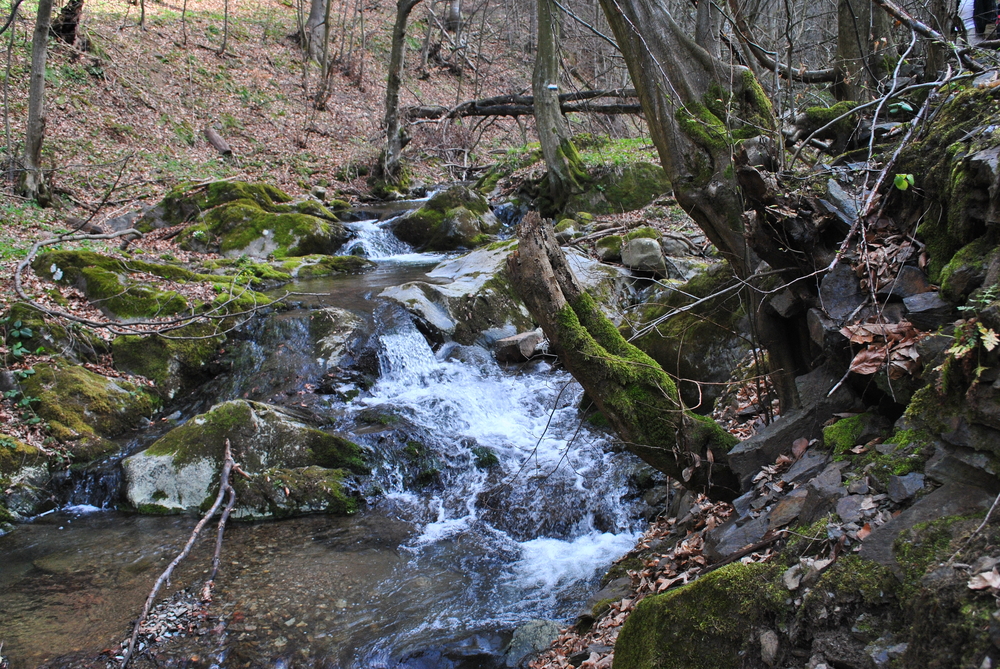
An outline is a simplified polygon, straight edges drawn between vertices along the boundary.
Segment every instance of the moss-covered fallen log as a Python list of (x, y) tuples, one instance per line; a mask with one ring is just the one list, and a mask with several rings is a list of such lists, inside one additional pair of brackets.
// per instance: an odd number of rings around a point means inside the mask
[(508, 268), (516, 290), (549, 339), (550, 345), (617, 432), (627, 448), (654, 467), (688, 486), (718, 499), (731, 499), (739, 493), (738, 480), (726, 463), (726, 455), (737, 440), (712, 421), (684, 410), (673, 381), (654, 360), (625, 340), (575, 278), (554, 236), (551, 226), (533, 212), (525, 217), (518, 229), (519, 248), (508, 260)]

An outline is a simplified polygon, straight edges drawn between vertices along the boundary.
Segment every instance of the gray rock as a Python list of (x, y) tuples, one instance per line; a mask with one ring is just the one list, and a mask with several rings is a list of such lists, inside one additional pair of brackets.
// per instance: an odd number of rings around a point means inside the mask
[(953, 483), (947, 483), (919, 500), (899, 515), (877, 528), (865, 539), (860, 552), (861, 557), (873, 560), (889, 568), (901, 579), (903, 575), (893, 553), (893, 544), (900, 534), (916, 525), (947, 517), (970, 515), (989, 508), (993, 501), (993, 495), (981, 488)]
[(815, 449), (810, 449), (803, 454), (782, 477), (782, 481), (791, 484), (798, 483), (809, 479), (821, 472), (826, 467), (830, 456)]
[(819, 295), (823, 308), (829, 317), (837, 321), (841, 321), (847, 318), (867, 300), (868, 296), (861, 290), (857, 276), (849, 263), (844, 262), (839, 264), (821, 280)]
[(763, 662), (769, 666), (774, 666), (777, 660), (779, 648), (779, 636), (772, 630), (768, 629), (761, 632), (760, 636), (761, 654)]
[(835, 350), (847, 348), (847, 340), (839, 333), (840, 327), (837, 322), (830, 318), (818, 308), (810, 308), (805, 316), (810, 338), (819, 350)]
[(735, 511), (737, 520), (745, 517), (749, 514), (751, 507), (751, 503), (756, 494), (755, 491), (750, 491), (731, 501)]
[(847, 489), (840, 484), (842, 478), (839, 463), (833, 463), (822, 473), (804, 486), (807, 493), (806, 498), (799, 516), (802, 523), (809, 523), (814, 521), (830, 512), (841, 498), (847, 495)]
[(526, 361), (538, 353), (540, 346), (544, 340), (544, 334), (539, 329), (496, 340), (494, 352), (497, 361), (501, 363), (517, 363)]
[(2, 370), (0, 373), (0, 392), (6, 392), (14, 390), (18, 387), (18, 383), (14, 373), (8, 370)]
[(577, 623), (593, 622), (596, 618), (594, 609), (597, 604), (610, 600), (618, 601), (628, 596), (631, 592), (631, 580), (627, 575), (613, 580), (591, 596), (577, 617)]
[(832, 396), (827, 397), (827, 393), (839, 380), (842, 374), (834, 374), (824, 366), (795, 379), (803, 408), (790, 411), (759, 431), (756, 435), (736, 445), (727, 456), (731, 467), (739, 476), (744, 490), (748, 490), (751, 478), (765, 465), (773, 463), (778, 456), (790, 450), (793, 442), (799, 438), (819, 438), (824, 423), (836, 413), (850, 411), (859, 407), (859, 398), (843, 383)]
[(762, 516), (748, 522), (741, 526), (737, 526), (733, 520), (711, 531), (706, 535), (705, 552), (714, 559), (719, 559), (727, 557), (745, 547), (759, 542), (768, 530), (768, 519)]
[(932, 288), (924, 272), (915, 266), (903, 265), (893, 282), (880, 289), (877, 294), (881, 296), (893, 296), (901, 299), (929, 292)]
[(648, 271), (666, 275), (667, 268), (663, 252), (657, 240), (648, 238), (636, 238), (624, 242), (621, 253), (622, 262), (625, 266), (635, 270)]
[(768, 305), (780, 316), (784, 318), (789, 318), (795, 315), (801, 311), (803, 306), (797, 295), (790, 289), (785, 289), (770, 296), (767, 301)]
[(858, 206), (860, 203), (856, 197), (848, 194), (836, 180), (831, 178), (827, 183), (827, 196), (830, 202), (843, 212), (846, 217), (853, 223), (858, 217)]
[(808, 495), (808, 491), (804, 488), (798, 488), (790, 493), (775, 505), (768, 516), (769, 523), (769, 527), (776, 529), (787, 525), (799, 517)]
[(677, 257), (693, 255), (697, 250), (689, 240), (685, 237), (667, 234), (662, 237), (660, 241), (661, 248), (666, 256)]
[(906, 308), (909, 321), (919, 330), (932, 331), (943, 325), (950, 323), (955, 320), (953, 308), (935, 292), (926, 292), (904, 298), (903, 303)]
[(858, 494), (849, 494), (838, 501), (836, 507), (836, 513), (845, 523), (855, 522), (859, 521), (863, 516), (861, 506), (865, 496)]
[(516, 629), (505, 654), (505, 663), (507, 667), (514, 668), (523, 666), (538, 653), (547, 648), (560, 632), (560, 625), (554, 621), (541, 619), (527, 621)]
[(863, 476), (851, 482), (848, 486), (848, 491), (850, 494), (863, 495), (867, 494), (869, 491), (868, 481), (866, 476)]
[(991, 457), (988, 453), (942, 443), (937, 445), (935, 452), (925, 465), (924, 472), (928, 478), (939, 483), (953, 483), (975, 485), (995, 494), (1000, 492), (1000, 481), (991, 463)]
[(325, 201), (327, 194), (327, 189), (324, 187), (316, 185), (311, 190), (311, 195), (317, 199), (321, 201)]
[(891, 499), (895, 502), (900, 503), (911, 498), (924, 487), (924, 474), (914, 472), (903, 476), (890, 475), (888, 486), (888, 493)]

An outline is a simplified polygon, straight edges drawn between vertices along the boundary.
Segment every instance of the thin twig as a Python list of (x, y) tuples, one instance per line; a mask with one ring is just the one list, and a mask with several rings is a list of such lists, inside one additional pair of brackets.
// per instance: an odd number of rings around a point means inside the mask
[(220, 485), (219, 492), (212, 506), (196, 525), (183, 549), (168, 566), (156, 581), (145, 603), (140, 617), (136, 620), (128, 646), (120, 665), (120, 669), (125, 669), (132, 658), (142, 623), (147, 619), (150, 610), (162, 585), (168, 581), (174, 569), (190, 552), (201, 531), (222, 504), (223, 497), (230, 485), (229, 480), (230, 473), (234, 465), (229, 442), (227, 439), (225, 450), (224, 461), (220, 477)]

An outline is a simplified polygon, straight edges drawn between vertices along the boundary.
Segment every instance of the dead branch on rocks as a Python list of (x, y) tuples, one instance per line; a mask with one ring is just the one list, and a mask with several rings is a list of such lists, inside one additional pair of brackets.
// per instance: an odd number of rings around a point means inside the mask
[(220, 507), (224, 496), (229, 495), (229, 500), (219, 523), (216, 550), (213, 560), (212, 571), (203, 591), (203, 595), (207, 592), (210, 601), (211, 590), (218, 568), (225, 522), (235, 502), (235, 493), (230, 481), (230, 475), (236, 465), (232, 457), (230, 441), (226, 438), (224, 460), (220, 476), (219, 492), (212, 506), (196, 525), (183, 549), (168, 566), (155, 582), (151, 591), (147, 598), (140, 617), (135, 622), (128, 646), (122, 658), (120, 669), (125, 669), (134, 654), (135, 646), (142, 624), (146, 619), (160, 589), (169, 579), (177, 565), (189, 554), (201, 531)]

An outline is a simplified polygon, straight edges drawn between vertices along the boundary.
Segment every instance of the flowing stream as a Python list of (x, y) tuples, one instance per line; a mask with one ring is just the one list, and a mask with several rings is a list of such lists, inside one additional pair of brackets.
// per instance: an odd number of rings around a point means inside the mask
[[(633, 546), (639, 529), (630, 481), (638, 465), (631, 456), (610, 452), (607, 435), (589, 429), (577, 411), (582, 391), (568, 375), (541, 361), (513, 370), (502, 369), (485, 349), (448, 343), (433, 350), (404, 311), (377, 298), (381, 288), (420, 278), (441, 258), (416, 255), (376, 220), (350, 223), (358, 237), (344, 250), (377, 259), (378, 269), (365, 275), (306, 280), (285, 288), (309, 296), (298, 308), (262, 319), (235, 347), (233, 371), (207, 385), (201, 400), (180, 408), (184, 419), (220, 400), (241, 397), (309, 409), (370, 450), (375, 467), (364, 496), (374, 502), (352, 518), (311, 517), (275, 522), (229, 524), (213, 610), (227, 621), (211, 641), (178, 641), (166, 666), (241, 667), (499, 667), (512, 630), (536, 618), (570, 622), (610, 563)], [(139, 610), (152, 581), (183, 544), (194, 521), (186, 517), (142, 517), (94, 507), (114, 507), (117, 459), (95, 474), (81, 477), (66, 499), (76, 505), (39, 518), (0, 540), (0, 640), (15, 669), (52, 662), (51, 666), (92, 666), (76, 661), (116, 645)], [(350, 310), (366, 320), (378, 377), (367, 390), (345, 378), (328, 394), (314, 392), (328, 365), (315, 355), (308, 327), (312, 310), (333, 306)], [(210, 559), (210, 540), (204, 540), (175, 576), (173, 589), (197, 582)], [(155, 435), (135, 439), (127, 451), (145, 447)]]

